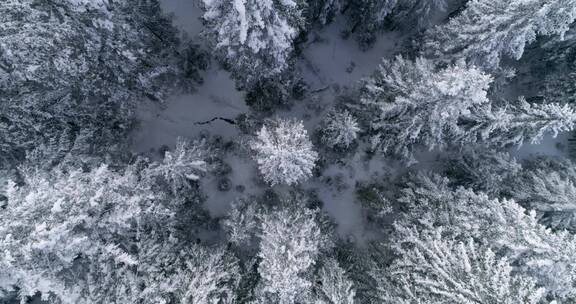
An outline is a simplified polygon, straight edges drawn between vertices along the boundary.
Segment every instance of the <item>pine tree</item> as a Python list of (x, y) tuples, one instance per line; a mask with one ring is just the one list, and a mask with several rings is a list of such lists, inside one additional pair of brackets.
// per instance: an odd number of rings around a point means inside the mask
[[(440, 231), (435, 231), (429, 234), (423, 233), (414, 233), (402, 240), (402, 244), (397, 244), (399, 257), (394, 262), (389, 269), (373, 271), (374, 280), (380, 284), (377, 288), (381, 293), (381, 301), (385, 303), (533, 303), (540, 303), (545, 293), (544, 288), (537, 288), (534, 279), (513, 274), (513, 268), (505, 258), (498, 258), (492, 250), (482, 248), (471, 239), (459, 242), (443, 238)], [(388, 271), (389, 275), (381, 272)]]
[[(54, 295), (62, 300), (77, 303), (94, 299), (107, 300), (115, 294), (127, 301), (135, 295), (129, 290), (133, 279), (129, 268), (138, 265), (138, 258), (130, 248), (158, 237), (155, 232), (156, 225), (165, 225), (165, 231), (171, 231), (169, 226), (171, 215), (162, 205), (154, 202), (158, 197), (137, 181), (137, 177), (131, 171), (119, 175), (104, 166), (87, 173), (77, 170), (68, 173), (56, 171), (50, 173), (30, 172), (25, 176), (26, 186), (20, 188), (13, 183), (7, 191), (8, 206), (1, 216), (2, 230), (3, 268), (15, 278), (22, 296), (33, 295), (38, 291), (45, 296)], [(106, 280), (116, 281), (117, 288), (106, 290), (110, 283)], [(81, 283), (88, 281), (96, 285), (83, 287)], [(82, 272), (74, 269), (75, 265), (86, 267)], [(73, 279), (77, 282), (69, 287), (67, 281)], [(136, 242), (132, 241), (130, 237), (135, 237)], [(149, 229), (149, 233), (140, 233)], [(156, 216), (155, 221), (149, 221)]]
[(311, 19), (311, 22), (317, 22), (321, 24), (321, 25), (325, 25), (329, 23), (346, 4), (347, 0), (307, 0), (308, 6), (308, 10), (309, 19)]
[(543, 157), (539, 157), (526, 163), (524, 169), (515, 176), (506, 186), (507, 192), (520, 204), (526, 207), (537, 211), (538, 218), (541, 223), (555, 230), (561, 230), (565, 229), (572, 232), (576, 231), (576, 172), (571, 161)]
[(238, 261), (228, 252), (220, 248), (211, 248), (207, 249), (196, 246), (192, 252), (192, 256), (185, 261), (186, 265), (186, 276), (181, 279), (186, 285), (182, 286), (181, 293), (182, 297), (177, 300), (181, 303), (201, 304), (208, 303), (227, 303), (231, 304), (236, 303), (237, 290), (240, 279), (240, 270), (238, 266)]
[(208, 170), (208, 166), (205, 160), (207, 155), (207, 149), (205, 143), (201, 141), (194, 142), (190, 142), (182, 138), (178, 138), (174, 152), (167, 151), (161, 163), (155, 164), (147, 169), (146, 176), (151, 177), (159, 176), (164, 179), (167, 184), (172, 186), (172, 190), (175, 194), (183, 190), (190, 190), (191, 186), (191, 182), (199, 180), (200, 176)]
[(536, 40), (538, 36), (562, 35), (568, 30), (569, 26), (576, 18), (576, 2), (572, 0), (513, 0), (509, 1), (471, 0), (460, 14), (453, 18), (446, 24), (429, 31), (424, 51), (434, 56), (447, 59), (465, 59), (472, 63), (489, 70), (493, 70), (499, 67), (502, 56), (518, 59), (523, 55), (526, 45)]
[(462, 147), (466, 145), (479, 143), (497, 147), (519, 146), (526, 142), (539, 143), (545, 135), (550, 134), (555, 137), (560, 133), (572, 130), (576, 121), (576, 111), (571, 105), (550, 103), (529, 103), (522, 97), (517, 102), (503, 103), (490, 103), (487, 97), (487, 90), (493, 78), (474, 67), (469, 67), (461, 63), (440, 69), (431, 61), (420, 58), (413, 62), (399, 57), (392, 61), (384, 61), (377, 72), (363, 83), (361, 103), (376, 113), (372, 118), (371, 127), (374, 133), (373, 142), (374, 147), (390, 154), (400, 156), (410, 162), (415, 162), (414, 153), (420, 148), (443, 150), (450, 146)]
[(522, 166), (509, 153), (496, 151), (492, 149), (488, 149), (477, 145), (473, 145), (443, 156), (440, 161), (444, 174), (453, 182), (457, 185), (486, 193), (492, 196), (498, 196), (505, 190), (507, 183), (515, 179), (522, 169)]
[(216, 50), (220, 53), (220, 57), (229, 65), (233, 73), (241, 84), (249, 86), (257, 81), (278, 75), (287, 69), (293, 48), (293, 42), (305, 24), (305, 17), (303, 13), (305, 2), (297, 0), (202, 0), (206, 10), (203, 17), (207, 28), (207, 34), (211, 39)]
[(431, 0), (427, 1), (415, 0), (408, 0), (404, 1), (399, 1), (399, 2), (393, 17), (394, 21), (400, 24), (405, 28), (409, 28), (414, 27), (418, 29), (425, 29), (431, 26), (434, 18), (436, 14), (446, 11), (453, 2), (458, 2), (460, 1), (446, 0)]
[(355, 0), (353, 1), (348, 1), (346, 10), (348, 15), (352, 33), (357, 33), (357, 38), (362, 48), (368, 48), (376, 41), (376, 33), (384, 27), (386, 19), (389, 15), (391, 15), (398, 4), (399, 0)]
[(472, 112), (461, 120), (460, 124), (465, 131), (460, 140), (467, 142), (482, 142), (491, 145), (501, 147), (519, 146), (526, 142), (533, 144), (539, 143), (546, 135), (550, 134), (554, 137), (563, 132), (567, 132), (573, 130), (576, 122), (576, 108), (567, 104), (543, 103), (528, 103), (523, 97), (517, 101), (493, 108), (489, 105)]
[(411, 61), (398, 57), (392, 61), (385, 60), (372, 77), (364, 81), (362, 89), (362, 97), (361, 102), (377, 113), (371, 123), (372, 129), (377, 133), (374, 138), (374, 145), (387, 152), (401, 156), (414, 162), (413, 152), (420, 146), (430, 149), (444, 149), (455, 138), (462, 136), (463, 131), (459, 124), (462, 117), (468, 114), (474, 106), (488, 103), (487, 90), (493, 78), (474, 67), (469, 67), (461, 63), (442, 69), (438, 69), (433, 62), (422, 58)]
[(541, 44), (541, 51), (535, 52), (531, 52), (532, 57), (526, 58), (526, 62), (531, 62), (529, 73), (536, 76), (529, 84), (540, 89), (540, 93), (548, 102), (565, 103), (574, 104), (576, 101), (576, 89), (573, 84), (576, 79), (576, 74), (574, 71), (576, 67), (576, 58), (574, 55), (576, 51), (576, 33), (573, 28), (564, 35), (563, 39), (551, 39)]
[(318, 210), (313, 210), (297, 205), (288, 205), (288, 207), (279, 208), (263, 214), (261, 219), (260, 242), (258, 256), (261, 260), (258, 269), (261, 278), (260, 293), (262, 298), (273, 302), (282, 304), (297, 303), (298, 299), (304, 299), (309, 296), (312, 286), (310, 271), (317, 262), (322, 250), (328, 246), (329, 242), (325, 233), (321, 229), (318, 219)]
[(258, 233), (260, 226), (260, 215), (262, 211), (260, 207), (251, 199), (238, 199), (232, 203), (231, 209), (228, 213), (227, 217), (222, 224), (228, 233), (230, 242), (240, 247), (250, 245)]
[[(192, 230), (181, 225), (182, 209), (199, 215), (202, 209), (192, 201), (194, 189), (189, 189), (185, 201), (171, 191), (174, 186), (156, 185), (158, 181), (147, 176), (149, 170), (145, 166), (158, 167), (140, 162), (124, 169), (113, 170), (104, 165), (90, 170), (58, 167), (49, 171), (27, 168), (22, 169), (22, 180), (17, 184), (11, 181), (4, 192), (8, 202), (0, 215), (0, 266), (6, 279), (0, 285), (0, 292), (6, 292), (16, 285), (21, 299), (40, 292), (45, 299), (58, 303), (168, 303), (174, 298), (199, 298), (198, 303), (204, 303), (205, 299), (226, 299), (233, 301), (232, 290), (237, 283), (235, 261), (217, 249), (209, 254), (188, 241)], [(172, 173), (178, 176), (188, 173), (188, 166), (172, 169)], [(186, 216), (189, 225), (199, 226), (193, 217)], [(168, 180), (164, 183), (179, 182), (176, 180)]]
[(464, 241), (470, 238), (498, 254), (504, 254), (517, 271), (536, 279), (539, 285), (546, 288), (547, 294), (558, 299), (567, 299), (576, 296), (574, 287), (576, 283), (576, 260), (570, 252), (576, 248), (576, 236), (564, 231), (554, 233), (539, 223), (535, 212), (528, 212), (514, 201), (503, 199), (493, 199), (482, 193), (476, 193), (470, 189), (460, 188), (452, 189), (448, 180), (434, 175), (430, 176), (420, 174), (410, 182), (398, 199), (398, 203), (405, 204), (406, 214), (397, 221), (392, 243), (399, 244), (410, 235), (414, 229), (418, 231), (432, 231), (437, 228), (442, 228), (443, 236), (459, 241)]
[(295, 120), (277, 119), (272, 121), (268, 125), (264, 125), (255, 138), (251, 143), (251, 147), (255, 152), (255, 158), (266, 182), (272, 185), (283, 184), (293, 185), (312, 176), (312, 169), (313, 169), (318, 158), (317, 152), (313, 151), (312, 144), (302, 123)]
[(347, 275), (345, 270), (339, 265), (337, 259), (329, 258), (324, 261), (324, 263), (318, 274), (319, 280), (317, 288), (316, 286), (318, 299), (316, 303), (321, 304), (355, 304), (356, 292), (353, 282)]
[(324, 144), (331, 148), (348, 148), (358, 138), (358, 134), (361, 130), (357, 121), (348, 111), (344, 110), (345, 111), (333, 111), (328, 114), (323, 121), (321, 130), (320, 128), (321, 139)]

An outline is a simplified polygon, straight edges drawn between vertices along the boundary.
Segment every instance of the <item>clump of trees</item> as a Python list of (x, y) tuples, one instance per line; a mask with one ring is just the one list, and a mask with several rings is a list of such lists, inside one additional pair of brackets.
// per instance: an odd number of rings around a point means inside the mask
[[(105, 154), (124, 143), (119, 139), (125, 138), (135, 123), (134, 113), (136, 104), (145, 99), (161, 101), (171, 92), (188, 88), (196, 81), (200, 81), (198, 70), (204, 67), (207, 62), (194, 46), (179, 39), (178, 33), (167, 17), (162, 14), (158, 1), (142, 1), (135, 5), (129, 1), (51, 1), (11, 0), (4, 3), (0, 9), (0, 92), (2, 99), (0, 106), (0, 160), (4, 165), (15, 164), (22, 160), (26, 152), (42, 146), (44, 154), (55, 150), (61, 153), (73, 151), (78, 154)], [(48, 155), (57, 161), (59, 156)]]

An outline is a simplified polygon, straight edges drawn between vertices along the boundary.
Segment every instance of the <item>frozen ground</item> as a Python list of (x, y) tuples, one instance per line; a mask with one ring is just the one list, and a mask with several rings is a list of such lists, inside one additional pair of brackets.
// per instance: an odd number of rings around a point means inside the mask
[[(381, 35), (374, 47), (365, 52), (361, 51), (353, 39), (342, 39), (341, 32), (345, 25), (343, 20), (337, 18), (331, 25), (310, 34), (297, 67), (312, 91), (320, 92), (308, 94), (307, 99), (298, 102), (288, 111), (278, 112), (279, 116), (300, 118), (304, 120), (307, 130), (312, 133), (325, 112), (334, 104), (335, 98), (343, 87), (356, 85), (359, 80), (371, 74), (383, 58), (392, 58), (405, 40), (398, 32), (389, 32)], [(205, 82), (195, 93), (177, 96), (170, 99), (164, 108), (150, 103), (142, 106), (139, 110), (141, 125), (134, 138), (134, 151), (157, 156), (158, 149), (163, 146), (173, 146), (178, 136), (193, 138), (205, 132), (222, 137), (224, 141), (237, 141), (239, 133), (234, 126), (222, 121), (215, 121), (206, 125), (197, 124), (218, 117), (234, 119), (238, 114), (249, 112), (248, 107), (244, 103), (243, 93), (236, 90), (230, 75), (215, 64), (203, 75)], [(322, 175), (307, 182), (302, 187), (308, 190), (315, 190), (323, 203), (323, 210), (337, 222), (339, 235), (360, 241), (371, 237), (360, 208), (355, 199), (354, 187), (357, 182), (373, 180), (390, 171), (388, 162), (376, 158), (366, 161), (359, 148), (357, 154), (349, 156), (346, 164), (333, 164), (324, 169)], [(207, 196), (206, 207), (212, 215), (217, 217), (225, 215), (231, 202), (240, 197), (261, 193), (265, 188), (259, 179), (255, 162), (242, 153), (228, 152), (223, 155), (223, 159), (233, 170), (226, 176), (232, 185), (229, 191), (217, 190), (222, 177), (209, 175), (202, 182)], [(194, 0), (163, 0), (164, 9), (174, 15), (176, 25), (191, 37), (198, 37), (203, 25), (199, 19), (201, 11)], [(526, 145), (511, 151), (517, 158), (524, 158), (534, 154), (560, 155), (564, 153), (556, 147), (566, 144), (567, 134), (555, 139), (548, 137), (539, 145)]]
[(143, 105), (139, 110), (140, 127), (133, 141), (133, 148), (138, 152), (148, 152), (164, 145), (173, 146), (178, 136), (192, 138), (197, 136), (204, 130), (209, 131), (213, 135), (220, 135), (228, 139), (232, 138), (238, 134), (237, 128), (219, 119), (208, 124), (198, 124), (216, 117), (221, 117), (233, 119), (239, 114), (249, 111), (243, 102), (243, 93), (236, 90), (234, 84), (227, 72), (213, 66), (203, 74), (204, 82), (194, 93), (174, 96), (167, 101), (165, 106), (149, 102)]

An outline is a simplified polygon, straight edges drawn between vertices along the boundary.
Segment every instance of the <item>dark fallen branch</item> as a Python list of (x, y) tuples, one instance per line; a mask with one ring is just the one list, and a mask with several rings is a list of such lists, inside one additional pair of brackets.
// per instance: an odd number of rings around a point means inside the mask
[(208, 124), (212, 122), (217, 120), (221, 120), (230, 124), (235, 125), (236, 125), (236, 121), (235, 120), (221, 117), (215, 117), (207, 121), (199, 122), (194, 123), (197, 125), (203, 125)]
[(311, 94), (319, 93), (324, 91), (330, 88), (330, 86), (325, 86), (325, 87), (310, 91)]

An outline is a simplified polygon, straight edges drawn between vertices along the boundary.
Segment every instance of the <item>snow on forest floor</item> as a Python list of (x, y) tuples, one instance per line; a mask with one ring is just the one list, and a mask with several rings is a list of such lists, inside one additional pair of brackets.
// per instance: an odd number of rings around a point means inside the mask
[[(359, 80), (370, 75), (384, 59), (393, 57), (400, 48), (405, 38), (398, 32), (383, 33), (371, 49), (362, 52), (353, 38), (343, 39), (341, 33), (346, 26), (343, 18), (337, 18), (334, 22), (322, 29), (310, 33), (297, 66), (305, 82), (309, 85), (311, 93), (303, 101), (296, 101), (292, 109), (277, 112), (277, 116), (303, 119), (308, 132), (312, 134), (325, 112), (333, 106), (342, 87), (354, 87)], [(219, 120), (203, 125), (196, 124), (217, 117), (234, 119), (237, 115), (251, 111), (244, 103), (244, 93), (237, 91), (229, 74), (215, 64), (203, 74), (204, 82), (194, 93), (174, 96), (162, 107), (156, 104), (146, 103), (139, 109), (140, 127), (134, 136), (133, 149), (137, 152), (157, 157), (159, 149), (164, 146), (173, 147), (178, 137), (196, 138), (202, 134), (221, 137), (225, 142), (238, 140), (239, 133), (235, 126)], [(321, 176), (306, 182), (301, 187), (306, 190), (315, 190), (323, 205), (324, 211), (338, 223), (337, 230), (342, 237), (350, 237), (357, 241), (368, 240), (371, 236), (360, 207), (355, 198), (355, 184), (375, 180), (390, 171), (391, 164), (377, 156), (367, 160), (361, 148), (356, 154), (348, 156), (345, 163), (331, 164), (324, 168)], [(218, 186), (222, 180), (222, 176), (208, 175), (202, 181), (207, 196), (206, 207), (214, 217), (225, 216), (231, 202), (239, 198), (263, 193), (265, 187), (259, 178), (256, 163), (245, 154), (232, 151), (222, 156), (224, 162), (230, 166), (231, 171), (226, 177), (231, 185), (229, 191), (219, 191)], [(202, 28), (200, 7), (192, 0), (163, 0), (162, 4), (166, 12), (173, 14), (175, 24), (191, 37), (197, 37)], [(525, 145), (510, 152), (519, 159), (535, 154), (562, 155), (557, 146), (566, 144), (568, 135), (562, 135), (555, 139), (548, 136), (540, 145)], [(282, 192), (283, 187), (276, 188)]]
[(165, 105), (161, 105), (151, 102), (146, 102), (138, 111), (138, 115), (141, 125), (133, 141), (133, 147), (136, 152), (145, 153), (165, 145), (173, 147), (178, 136), (190, 138), (198, 137), (203, 132), (208, 131), (210, 135), (220, 135), (227, 139), (235, 137), (239, 132), (234, 126), (221, 120), (217, 120), (208, 124), (197, 124), (210, 120), (215, 117), (220, 117), (234, 119), (237, 115), (247, 112), (248, 108), (243, 102), (243, 93), (236, 90), (234, 83), (230, 78), (229, 73), (212, 66), (203, 76), (204, 84), (197, 88), (195, 92), (188, 94), (178, 95), (168, 99)]

